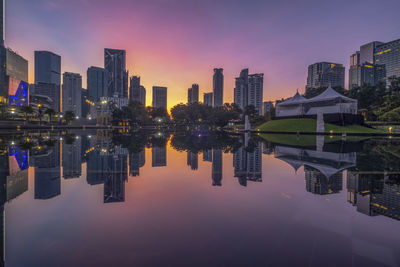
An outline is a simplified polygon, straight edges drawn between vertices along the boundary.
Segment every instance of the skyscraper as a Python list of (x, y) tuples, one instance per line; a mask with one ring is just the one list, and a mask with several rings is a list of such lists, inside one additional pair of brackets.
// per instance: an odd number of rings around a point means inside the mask
[(191, 167), (191, 170), (197, 170), (198, 168), (198, 153), (193, 153), (195, 152), (188, 151), (187, 154), (187, 165)]
[(0, 24), (0, 37), (1, 35), (0, 45), (4, 46), (5, 36), (5, 4), (6, 0), (0, 0), (0, 17), (1, 15)]
[(135, 101), (140, 103), (144, 106), (146, 106), (146, 90), (142, 85), (141, 87), (140, 77), (138, 76), (132, 76), (130, 79), (130, 99), (131, 101)]
[(374, 57), (375, 52), (377, 47), (378, 46), (383, 44), (382, 42), (374, 41), (369, 43), (368, 43), (361, 46), (360, 49), (360, 64), (364, 64), (366, 63), (371, 64), (375, 64)]
[(62, 159), (63, 175), (64, 179), (66, 179), (79, 178), (82, 174), (82, 164), (81, 151), (82, 147), (81, 138), (77, 136), (76, 140), (71, 144), (66, 142), (66, 140), (63, 141), (62, 146)]
[(105, 68), (108, 72), (109, 76), (108, 83), (108, 91), (111, 95), (108, 96), (124, 97), (128, 97), (128, 73), (126, 70), (126, 50), (109, 49), (105, 48), (104, 57), (105, 62), (104, 64)]
[(35, 51), (35, 84), (42, 83), (55, 84), (59, 86), (61, 85), (61, 57), (58, 55), (48, 51)]
[(152, 94), (153, 99), (152, 106), (155, 108), (163, 108), (167, 109), (167, 87), (165, 87), (153, 86), (153, 96)]
[(253, 152), (246, 151), (244, 147), (239, 148), (237, 152), (235, 152), (233, 159), (234, 171), (234, 175), (239, 179), (239, 183), (243, 186), (247, 186), (247, 180), (251, 181), (260, 182), (262, 181), (262, 147), (260, 142), (255, 148)]
[[(400, 77), (400, 39), (379, 45), (376, 47), (375, 56), (375, 64), (380, 65), (384, 65), (385, 67), (386, 73), (386, 77), (387, 79), (394, 76), (396, 77)], [(388, 81), (386, 85), (389, 85)]]
[(199, 101), (199, 85), (197, 84), (193, 84), (191, 88), (188, 89), (188, 104), (198, 103)]
[(223, 104), (223, 98), (224, 82), (223, 69), (221, 68), (216, 68), (214, 69), (213, 84), (213, 91), (214, 101), (213, 106), (216, 107), (221, 107)]
[(28, 105), (29, 101), (28, 75), (28, 61), (19, 55), (15, 52), (8, 48), (6, 49), (1, 45), (1, 60), (3, 64), (2, 66), (1, 87), (0, 102), (4, 103), (9, 102), (10, 105), (21, 106)]
[(206, 93), (204, 94), (203, 103), (204, 105), (212, 107), (213, 105), (213, 93)]
[(63, 75), (63, 82), (62, 97), (63, 101), (62, 106), (63, 112), (69, 111), (73, 111), (77, 117), (81, 117), (82, 113), (81, 101), (82, 95), (82, 78), (80, 74), (66, 72)]
[(140, 172), (140, 168), (142, 168), (145, 164), (146, 155), (145, 154), (145, 148), (143, 148), (143, 150), (139, 152), (135, 153), (131, 153), (129, 156), (129, 163), (130, 175), (136, 177), (134, 176), (139, 176)]
[(306, 88), (312, 88), (327, 87), (330, 85), (333, 87), (340, 87), (344, 88), (345, 76), (345, 67), (341, 64), (326, 62), (320, 62), (313, 64), (308, 67), (308, 73), (307, 84)]
[(257, 74), (249, 75), (249, 69), (245, 69), (241, 71), (240, 76), (236, 80), (236, 85), (234, 91), (234, 103), (236, 104), (243, 110), (248, 106), (253, 105), (260, 115), (263, 115), (263, 74)]
[(223, 162), (222, 151), (221, 149), (213, 149), (212, 159), (213, 157), (212, 164), (212, 185), (215, 186), (222, 186), (222, 166)]
[(94, 67), (93, 66), (88, 68), (87, 73), (87, 83), (88, 97), (90, 101), (95, 102), (99, 101), (100, 97), (112, 96), (108, 90), (108, 72), (104, 68)]

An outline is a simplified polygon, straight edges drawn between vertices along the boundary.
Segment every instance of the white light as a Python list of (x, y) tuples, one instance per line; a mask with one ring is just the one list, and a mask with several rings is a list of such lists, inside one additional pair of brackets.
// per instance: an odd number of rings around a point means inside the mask
[(15, 145), (15, 142), (13, 141), (12, 140), (11, 145)]
[(76, 116), (76, 119), (79, 119), (79, 116)]

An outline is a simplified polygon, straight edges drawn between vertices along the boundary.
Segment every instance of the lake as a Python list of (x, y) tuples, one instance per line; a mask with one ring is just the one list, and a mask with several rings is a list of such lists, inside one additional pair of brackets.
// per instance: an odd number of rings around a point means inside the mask
[(347, 138), (285, 135), (235, 136), (197, 132), (183, 134), (155, 133), (135, 133), (129, 136), (102, 131), (80, 131), (60, 133), (33, 133), (1, 135), (0, 148), (2, 239), (1, 259), (3, 264), (10, 267), (31, 266), (336, 266), (400, 266), (400, 139)]

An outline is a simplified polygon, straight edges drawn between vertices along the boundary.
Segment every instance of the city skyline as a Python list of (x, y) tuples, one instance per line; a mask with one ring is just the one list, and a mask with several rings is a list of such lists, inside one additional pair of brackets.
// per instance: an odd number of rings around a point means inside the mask
[[(115, 1), (114, 5), (106, 8), (106, 1), (96, 1), (96, 7), (91, 5), (92, 0), (80, 1), (52, 1), (40, 0), (34, 4), (29, 1), (18, 0), (6, 3), (6, 45), (11, 47), (29, 61), (29, 82), (34, 83), (34, 50), (47, 50), (62, 56), (62, 72), (73, 72), (83, 74), (83, 84), (86, 85), (86, 71), (89, 66), (103, 66), (103, 48), (109, 47), (127, 50), (127, 68), (131, 75), (137, 75), (142, 77), (144, 87), (149, 88), (156, 84), (169, 88), (168, 108), (185, 101), (188, 87), (193, 83), (199, 83), (201, 90), (199, 95), (212, 90), (212, 68), (224, 68), (225, 83), (224, 88), (224, 102), (233, 102), (234, 77), (244, 68), (249, 67), (256, 73), (265, 73), (264, 101), (278, 99), (291, 96), (297, 88), (304, 90), (307, 74), (305, 70), (308, 65), (321, 61), (341, 62), (346, 68), (346, 88), (348, 83), (349, 56), (362, 44), (377, 40), (387, 42), (397, 39), (395, 27), (399, 21), (395, 11), (399, 3), (392, 1), (392, 8), (383, 10), (388, 5), (382, 6), (355, 3), (346, 3), (346, 9), (341, 1), (329, 8), (329, 12), (319, 12), (325, 5), (314, 1), (308, 1), (314, 8), (307, 10), (299, 3), (267, 3), (259, 1), (253, 1), (252, 5), (245, 5), (243, 1), (230, 2), (221, 1), (212, 9), (209, 0), (201, 3), (176, 1), (169, 2), (157, 1), (151, 3)], [(242, 10), (258, 10), (242, 25), (235, 15)], [(308, 29), (316, 24), (323, 29), (331, 26), (329, 36), (322, 31), (320, 37), (316, 39)], [(180, 23), (188, 16), (194, 16), (186, 10), (193, 5), (198, 6), (199, 14), (193, 17), (192, 23)], [(278, 17), (273, 14), (282, 11), (286, 4), (290, 4), (287, 16)], [(232, 44), (237, 38), (237, 31), (247, 29), (242, 33), (246, 38)], [(385, 19), (371, 19), (376, 12), (385, 12)], [(101, 21), (96, 19), (109, 11), (113, 16)], [(129, 22), (122, 18), (124, 14), (134, 12), (138, 16), (129, 16)], [(244, 49), (252, 49), (252, 53), (238, 53)], [(145, 13), (151, 11), (155, 14), (149, 19)], [(354, 17), (355, 12), (364, 14), (362, 18)], [(214, 15), (222, 10), (226, 10), (219, 17)], [(147, 103), (151, 103), (151, 95), (147, 94)], [(77, 19), (69, 22), (72, 13)], [(305, 45), (312, 39), (314, 46)], [(204, 42), (198, 39), (204, 38), (213, 42)], [(345, 27), (350, 21), (353, 27)], [(154, 42), (163, 38), (166, 42)], [(30, 16), (33, 12), (39, 16)], [(340, 25), (332, 24), (333, 20)], [(352, 28), (358, 29), (355, 33)]]

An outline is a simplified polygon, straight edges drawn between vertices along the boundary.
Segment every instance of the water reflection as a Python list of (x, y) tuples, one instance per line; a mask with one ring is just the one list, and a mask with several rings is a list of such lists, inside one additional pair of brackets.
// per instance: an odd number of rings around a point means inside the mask
[[(152, 134), (136, 133), (130, 136), (115, 136), (108, 132), (97, 132), (65, 133), (61, 135), (41, 134), (31, 134), (27, 136), (2, 136), (0, 146), (0, 180), (3, 186), (0, 187), (2, 225), (4, 220), (4, 205), (14, 200), (28, 191), (29, 167), (33, 170), (34, 184), (33, 198), (37, 201), (52, 201), (61, 195), (63, 183), (61, 177), (68, 183), (85, 176), (87, 185), (95, 187), (103, 186), (102, 202), (108, 206), (124, 203), (129, 192), (124, 188), (131, 178), (146, 179), (141, 170), (150, 164), (146, 160), (146, 151), (151, 151), (151, 167), (158, 170), (173, 171), (168, 168), (170, 161), (173, 165), (177, 159), (173, 157), (169, 159), (169, 148), (186, 154), (183, 159), (188, 171), (193, 174), (202, 172), (202, 167), (209, 166), (208, 178), (209, 185), (223, 194), (222, 188), (232, 186), (229, 180), (234, 179), (241, 189), (254, 188), (265, 182), (270, 183), (269, 170), (263, 170), (263, 157), (272, 157), (290, 167), (295, 176), (301, 175), (304, 179), (303, 191), (310, 195), (326, 197), (341, 194), (345, 182), (347, 191), (347, 206), (354, 205), (354, 211), (371, 217), (380, 215), (388, 219), (400, 220), (400, 140), (378, 140), (374, 139), (356, 140), (329, 140), (313, 137), (308, 140), (300, 140), (295, 137), (286, 138), (273, 136), (262, 138), (255, 136), (251, 137), (231, 136), (219, 134), (213, 135), (196, 134), (186, 135), (159, 133)], [(232, 160), (229, 164), (224, 155), (231, 155)], [(2, 229), (0, 238), (4, 238), (4, 224)], [(315, 202), (323, 203), (323, 199), (314, 199)], [(231, 169), (234, 175), (228, 174), (227, 169)], [(291, 198), (286, 194), (282, 194), (285, 198)], [(4, 252), (0, 258), (4, 261)]]

